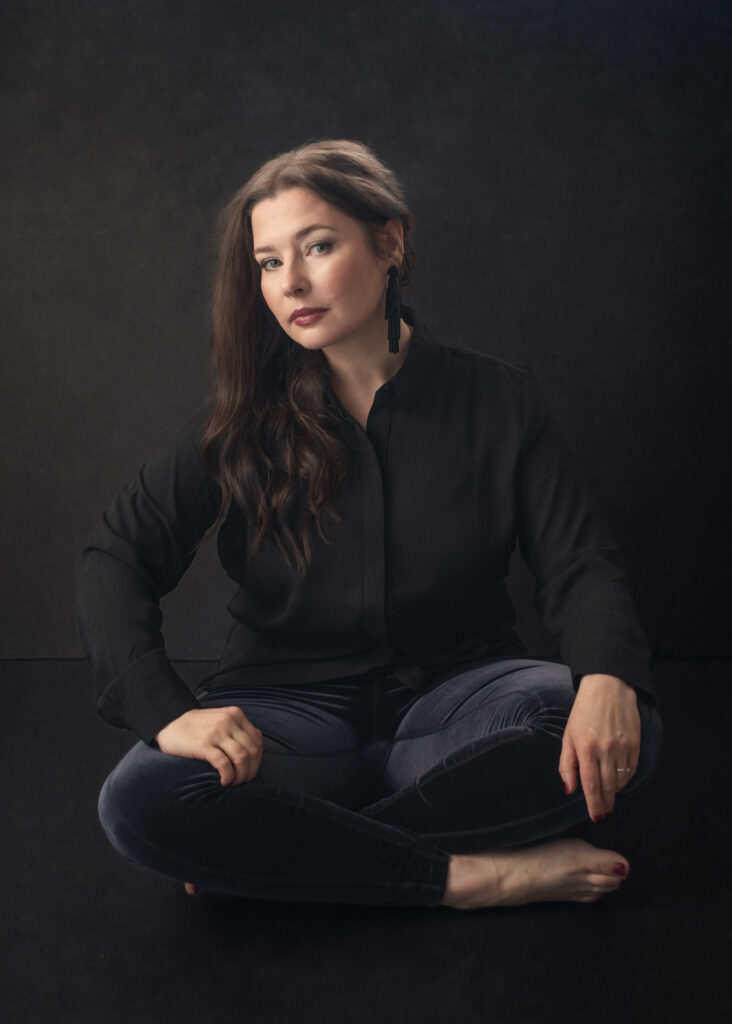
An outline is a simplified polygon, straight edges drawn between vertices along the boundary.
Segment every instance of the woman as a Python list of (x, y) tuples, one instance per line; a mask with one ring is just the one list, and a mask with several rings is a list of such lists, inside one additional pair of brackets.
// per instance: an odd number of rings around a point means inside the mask
[[(213, 295), (213, 349), (218, 378), (213, 404), (184, 427), (167, 451), (146, 465), (107, 511), (82, 554), (78, 577), (81, 634), (99, 685), (99, 712), (110, 724), (130, 728), (141, 740), (111, 773), (100, 795), (100, 818), (113, 845), (137, 864), (210, 891), (270, 899), (473, 907), (567, 899), (588, 902), (617, 889), (630, 869), (625, 857), (574, 838), (556, 838), (587, 816), (597, 823), (652, 773), (661, 740), (648, 650), (625, 585), (620, 556), (586, 497), (579, 471), (528, 370), (453, 344), (439, 345), (399, 298), (412, 269), (411, 216), (394, 175), (363, 144), (332, 140), (302, 147), (266, 163), (239, 191), (224, 213)], [(168, 663), (160, 630), (159, 598), (177, 584), (203, 538), (216, 530), (221, 563), (240, 588), (229, 606), (234, 622), (219, 665), (194, 696)], [(504, 581), (516, 539), (537, 580), (536, 600), (550, 631), (559, 636), (566, 666), (529, 659), (517, 635)]]

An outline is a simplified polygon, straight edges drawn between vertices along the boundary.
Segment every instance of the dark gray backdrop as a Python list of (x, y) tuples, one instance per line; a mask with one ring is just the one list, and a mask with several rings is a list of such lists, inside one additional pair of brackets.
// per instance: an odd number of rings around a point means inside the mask
[[(725, 305), (728, 106), (729, 2), (530, 0), (435, 3), (215, 2), (5, 0), (2, 16), (2, 250), (3, 368), (2, 657), (77, 657), (71, 571), (87, 532), (118, 489), (200, 403), (208, 385), (206, 304), (215, 216), (239, 184), (266, 158), (311, 138), (347, 136), (367, 141), (402, 177), (417, 218), (417, 266), (411, 300), (439, 338), (533, 365), (627, 556), (632, 583), (644, 623), (662, 657), (728, 656), (724, 417), (728, 391), (722, 356), (730, 333)], [(215, 570), (211, 544), (167, 605), (169, 650), (179, 658), (213, 658), (222, 635), (227, 583)]]

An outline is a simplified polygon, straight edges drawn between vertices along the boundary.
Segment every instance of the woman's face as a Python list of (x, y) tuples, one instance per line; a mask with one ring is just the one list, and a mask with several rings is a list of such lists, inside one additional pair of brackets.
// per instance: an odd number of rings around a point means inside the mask
[[(388, 266), (395, 260), (379, 257), (362, 224), (305, 189), (297, 187), (288, 189), (255, 205), (251, 215), (254, 255), (261, 269), (261, 289), (264, 300), (282, 328), (294, 341), (308, 349), (327, 349), (348, 341), (363, 345), (385, 337), (384, 300)], [(400, 246), (401, 226), (390, 221), (384, 231), (385, 246)]]

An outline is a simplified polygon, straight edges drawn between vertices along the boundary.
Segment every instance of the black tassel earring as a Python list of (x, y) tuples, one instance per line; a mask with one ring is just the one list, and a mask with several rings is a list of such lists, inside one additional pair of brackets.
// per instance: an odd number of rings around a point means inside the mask
[(389, 353), (399, 353), (399, 347), (401, 312), (401, 299), (399, 283), (399, 272), (397, 266), (390, 266), (388, 272), (388, 280), (385, 305), (385, 318), (388, 322)]

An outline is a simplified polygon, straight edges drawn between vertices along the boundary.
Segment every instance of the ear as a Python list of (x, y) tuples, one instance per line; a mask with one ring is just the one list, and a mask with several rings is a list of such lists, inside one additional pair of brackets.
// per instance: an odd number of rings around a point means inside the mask
[(382, 255), (385, 260), (391, 264), (401, 265), (404, 255), (404, 233), (403, 224), (398, 220), (394, 219), (388, 221), (381, 230), (380, 237)]

